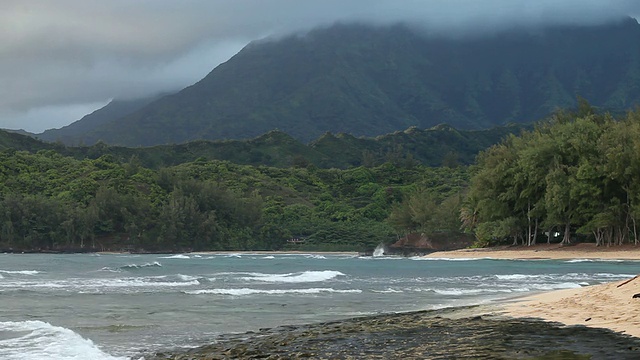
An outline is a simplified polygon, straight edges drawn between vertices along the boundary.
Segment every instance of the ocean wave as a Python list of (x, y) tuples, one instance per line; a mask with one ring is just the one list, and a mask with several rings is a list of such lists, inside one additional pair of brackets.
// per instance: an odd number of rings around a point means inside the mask
[(427, 291), (433, 292), (437, 294), (451, 296), (462, 296), (471, 295), (490, 294), (507, 293), (511, 293), (515, 291), (511, 289), (484, 288), (467, 289), (457, 288), (449, 288), (447, 289), (427, 289)]
[(564, 274), (511, 274), (493, 275), (496, 279), (509, 281), (514, 280), (516, 281), (521, 280), (576, 280), (596, 280), (600, 279), (604, 280), (617, 279), (622, 279), (635, 276), (636, 275), (626, 274), (602, 273), (591, 274), (583, 273), (568, 273)]
[(275, 257), (273, 256), (264, 256), (266, 257), (262, 257), (262, 259), (275, 259)]
[(326, 259), (326, 257), (322, 255), (314, 254), (304, 254), (305, 258), (320, 259)]
[(604, 259), (598, 258), (592, 259), (588, 259), (584, 258), (586, 259), (572, 259), (564, 261), (567, 263), (571, 263), (590, 262), (620, 262), (629, 261), (631, 260), (615, 259)]
[(578, 283), (568, 282), (562, 282), (564, 283), (542, 284), (528, 284), (529, 287), (534, 289), (537, 290), (554, 290), (565, 289), (580, 288), (583, 286)]
[(35, 270), (0, 270), (0, 273), (16, 275), (36, 275), (42, 272)]
[(186, 278), (175, 281), (165, 281), (160, 277), (155, 278), (151, 277), (143, 277), (141, 278), (92, 279), (73, 278), (62, 280), (32, 281), (12, 281), (0, 283), (0, 289), (5, 290), (20, 290), (24, 291), (35, 290), (55, 290), (74, 291), (80, 293), (93, 293), (138, 291), (141, 289), (152, 291), (162, 288), (175, 288), (202, 285), (198, 278)]
[(125, 265), (120, 267), (120, 269), (138, 269), (150, 267), (162, 267), (162, 264), (156, 261), (152, 263), (136, 264), (131, 264)]
[(0, 331), (3, 335), (0, 339), (0, 358), (7, 360), (20, 360), (24, 359), (37, 360), (45, 360), (54, 359), (58, 360), (75, 359), (114, 360), (125, 360), (126, 358), (112, 356), (102, 351), (90, 340), (83, 337), (71, 330), (63, 327), (54, 326), (48, 323), (40, 321), (23, 321), (19, 322), (0, 322)]
[(508, 274), (506, 275), (494, 275), (497, 279), (504, 280), (517, 280), (534, 279), (544, 277), (549, 277), (549, 275), (537, 275), (517, 274)]
[(346, 275), (338, 271), (328, 270), (323, 271), (306, 271), (297, 273), (277, 274), (253, 273), (249, 273), (240, 279), (247, 281), (255, 281), (275, 283), (297, 283), (318, 282), (330, 280), (339, 276), (344, 276)]
[(183, 254), (175, 254), (177, 255), (173, 255), (161, 257), (158, 258), (165, 259), (192, 259), (188, 256)]
[(603, 273), (596, 273), (595, 276), (606, 278), (621, 278), (619, 279), (630, 278), (635, 276), (638, 274), (623, 274)]
[(221, 289), (212, 289), (190, 290), (183, 291), (183, 293), (193, 295), (203, 295), (207, 294), (220, 295), (242, 296), (258, 294), (271, 295), (300, 294), (338, 293), (360, 293), (363, 291), (359, 289), (348, 289), (344, 290), (329, 288), (290, 289), (270, 289), (272, 290), (264, 289), (242, 288), (223, 288)]
[(398, 290), (390, 288), (383, 290), (372, 290), (372, 292), (379, 293), (403, 293), (403, 291), (402, 290)]

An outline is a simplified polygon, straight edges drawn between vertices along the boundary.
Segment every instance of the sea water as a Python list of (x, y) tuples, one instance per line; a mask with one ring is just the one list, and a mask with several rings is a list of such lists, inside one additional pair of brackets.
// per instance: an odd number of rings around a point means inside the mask
[(291, 254), (186, 254), (172, 255), (86, 254), (64, 255), (38, 254), (0, 254), (0, 359), (138, 359), (142, 352), (191, 347), (205, 344), (218, 334), (250, 331), (279, 325), (309, 323), (376, 314), (431, 309), (484, 303), (538, 291), (572, 288), (628, 278), (640, 272), (640, 261), (541, 260), (445, 259), (409, 258), (385, 256), (363, 257), (347, 255)]

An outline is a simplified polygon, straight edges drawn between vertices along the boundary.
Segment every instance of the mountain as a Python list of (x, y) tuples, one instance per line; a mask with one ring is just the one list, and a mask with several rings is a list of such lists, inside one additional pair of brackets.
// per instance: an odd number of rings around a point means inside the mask
[(59, 129), (50, 129), (34, 136), (42, 140), (52, 142), (59, 141), (68, 145), (78, 145), (83, 143), (83, 134), (105, 125), (108, 126), (108, 123), (130, 114), (142, 108), (166, 94), (153, 95), (155, 96), (141, 98), (132, 100), (113, 100), (103, 107), (66, 126)]
[(76, 137), (89, 144), (102, 140), (107, 143), (134, 146), (179, 143), (199, 139), (250, 139), (274, 129), (283, 131), (301, 141), (308, 142), (327, 132), (350, 134), (354, 136), (376, 136), (411, 127), (428, 128), (444, 122), (458, 129), (482, 129), (512, 122), (530, 122), (545, 117), (556, 109), (574, 106), (578, 96), (585, 97), (593, 106), (612, 111), (623, 111), (640, 103), (640, 24), (630, 18), (616, 23), (594, 26), (558, 26), (541, 29), (518, 30), (455, 39), (433, 36), (404, 25), (381, 27), (341, 24), (279, 39), (253, 42), (225, 63), (221, 64), (199, 82), (177, 93), (162, 98), (130, 114), (100, 125)]

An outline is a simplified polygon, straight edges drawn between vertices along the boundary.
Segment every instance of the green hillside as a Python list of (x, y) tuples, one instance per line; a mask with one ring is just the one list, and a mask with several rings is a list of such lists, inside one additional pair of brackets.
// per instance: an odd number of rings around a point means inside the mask
[(54, 150), (61, 154), (79, 159), (96, 159), (104, 155), (109, 155), (120, 162), (130, 162), (146, 167), (155, 169), (199, 160), (225, 160), (237, 164), (260, 166), (289, 167), (294, 166), (301, 167), (314, 166), (320, 168), (347, 168), (361, 166), (373, 167), (388, 162), (401, 165), (455, 166), (471, 164), (479, 152), (500, 141), (508, 134), (517, 134), (529, 126), (514, 125), (486, 130), (457, 130), (445, 125), (441, 125), (425, 130), (413, 128), (373, 138), (361, 137), (357, 138), (351, 135), (326, 133), (315, 141), (307, 145), (280, 131), (272, 131), (250, 140), (205, 141), (201, 140), (175, 145), (160, 145), (148, 147), (132, 147), (110, 146), (102, 142), (89, 146), (65, 146), (59, 143), (53, 144), (39, 141), (23, 135), (0, 131), (0, 149), (10, 149), (34, 152), (41, 150)]
[(354, 136), (376, 136), (412, 127), (429, 128), (444, 122), (457, 129), (483, 129), (511, 122), (530, 122), (547, 116), (556, 109), (574, 106), (577, 95), (582, 96), (595, 106), (613, 112), (624, 111), (640, 102), (640, 25), (632, 18), (617, 23), (597, 26), (567, 26), (507, 32), (484, 36), (454, 39), (430, 36), (405, 26), (373, 27), (361, 25), (338, 25), (271, 41), (265, 40), (252, 43), (197, 83), (175, 94), (164, 97), (131, 114), (96, 127), (75, 137), (88, 145), (100, 140), (110, 144), (144, 146), (179, 143), (201, 139), (250, 139), (275, 129), (282, 131), (303, 142), (312, 141), (326, 132), (350, 134)]

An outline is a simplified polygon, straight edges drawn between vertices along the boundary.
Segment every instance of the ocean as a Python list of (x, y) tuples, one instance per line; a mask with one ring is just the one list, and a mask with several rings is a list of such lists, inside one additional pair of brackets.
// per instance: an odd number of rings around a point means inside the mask
[(628, 278), (640, 273), (639, 261), (446, 259), (393, 257), (389, 256), (364, 257), (347, 255), (295, 254), (238, 254), (188, 254), (166, 255), (104, 254), (0, 254), (0, 359), (139, 359), (143, 353), (171, 349), (189, 348), (206, 344), (217, 335), (250, 331), (287, 324), (305, 324), (377, 314), (435, 309), (486, 303), (535, 292), (584, 286)]

